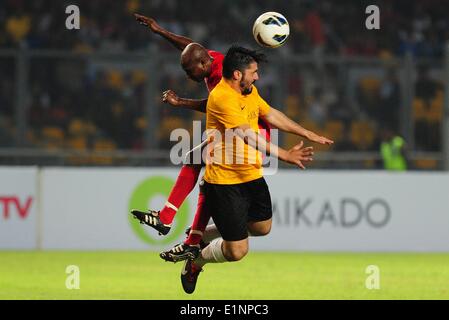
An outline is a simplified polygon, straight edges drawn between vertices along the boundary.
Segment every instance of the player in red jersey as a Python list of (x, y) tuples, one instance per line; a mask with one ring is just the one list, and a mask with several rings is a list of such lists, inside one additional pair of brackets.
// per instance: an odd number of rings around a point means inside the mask
[[(135, 14), (136, 20), (143, 25), (148, 26), (150, 30), (166, 39), (181, 51), (181, 65), (189, 78), (197, 82), (205, 81), (209, 92), (219, 83), (222, 77), (222, 64), (224, 57), (222, 53), (206, 49), (199, 44), (188, 38), (174, 34), (160, 27), (154, 19)], [(159, 211), (150, 210), (146, 212), (133, 209), (131, 213), (139, 220), (157, 230), (159, 234), (166, 235), (170, 230), (171, 224), (178, 209), (195, 186), (202, 168), (202, 164), (184, 164), (174, 186), (163, 209)], [(206, 243), (221, 235), (214, 225), (207, 226), (211, 215), (204, 208), (204, 195), (200, 187), (200, 192), (195, 216), (187, 238), (184, 242), (167, 251), (161, 253), (162, 258), (169, 261), (177, 261), (195, 258), (199, 253), (201, 239)], [(180, 98), (172, 90), (168, 90), (163, 93), (163, 101), (175, 106), (202, 112), (206, 110), (207, 99), (192, 99)], [(298, 134), (312, 141), (323, 144), (332, 144), (333, 141), (302, 128), (302, 131)], [(259, 127), (265, 134), (268, 142), (270, 139), (269, 132), (270, 126), (260, 118)], [(248, 230), (253, 235), (264, 234), (256, 230)], [(304, 154), (308, 154), (310, 149), (304, 148)], [(310, 158), (304, 155), (304, 161)]]

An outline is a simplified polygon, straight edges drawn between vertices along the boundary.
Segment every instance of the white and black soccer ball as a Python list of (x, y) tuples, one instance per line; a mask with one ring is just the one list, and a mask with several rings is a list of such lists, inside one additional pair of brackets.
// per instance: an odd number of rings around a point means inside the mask
[(289, 35), (290, 30), (289, 25), (287, 20), (282, 14), (275, 12), (266, 12), (259, 16), (256, 20), (253, 26), (253, 35), (258, 44), (265, 47), (274, 48), (278, 47), (284, 44)]

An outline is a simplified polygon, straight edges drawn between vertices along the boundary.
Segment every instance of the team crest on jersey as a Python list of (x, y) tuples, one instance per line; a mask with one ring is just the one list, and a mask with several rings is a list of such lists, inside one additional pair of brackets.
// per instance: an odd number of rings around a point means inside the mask
[(254, 111), (250, 111), (252, 112), (248, 113), (247, 120), (248, 118), (248, 121), (252, 120), (256, 118), (258, 118), (258, 114)]

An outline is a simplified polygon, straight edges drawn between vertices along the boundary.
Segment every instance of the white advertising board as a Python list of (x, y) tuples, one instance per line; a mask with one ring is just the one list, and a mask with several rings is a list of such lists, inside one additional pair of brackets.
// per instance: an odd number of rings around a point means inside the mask
[(381, 171), (354, 171), (338, 172), (316, 171), (305, 173), (288, 170), (266, 178), (271, 192), (274, 210), (273, 227), (270, 236), (252, 241), (253, 248), (268, 250), (370, 251), (449, 251), (449, 175), (445, 173), (389, 173)]
[(42, 199), (44, 216), (42, 234), (42, 248), (47, 249), (151, 249), (158, 250), (167, 248), (185, 238), (184, 232), (193, 217), (194, 209), (198, 192), (197, 187), (178, 212), (169, 235), (164, 237), (158, 236), (155, 231), (133, 219), (129, 212), (132, 207), (143, 210), (150, 208), (158, 210), (163, 206), (179, 171), (172, 169), (157, 168), (149, 169), (89, 169), (48, 168), (42, 171)]
[[(273, 227), (269, 236), (250, 238), (251, 250), (324, 251), (449, 251), (449, 173), (389, 173), (381, 171), (317, 171), (281, 170), (275, 175), (266, 177), (270, 189), (273, 206)], [(89, 250), (160, 250), (168, 248), (184, 239), (184, 231), (193, 219), (198, 192), (197, 186), (176, 215), (172, 230), (166, 237), (158, 236), (155, 231), (144, 225), (140, 225), (129, 213), (130, 208), (148, 209), (161, 209), (179, 172), (179, 168), (159, 168), (143, 169), (121, 168), (44, 168), (38, 173), (36, 169), (28, 168), (21, 169), (1, 168), (0, 173), (0, 195), (2, 207), (0, 229), (0, 246), (7, 249), (26, 248)]]
[(38, 210), (37, 191), (37, 176), (38, 172), (37, 168), (23, 167), (0, 167), (0, 249), (35, 249), (37, 245), (37, 237), (38, 219), (37, 214)]

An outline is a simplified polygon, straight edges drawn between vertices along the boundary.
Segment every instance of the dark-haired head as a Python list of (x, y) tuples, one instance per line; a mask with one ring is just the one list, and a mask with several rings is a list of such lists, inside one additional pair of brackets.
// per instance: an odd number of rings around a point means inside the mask
[(238, 46), (232, 46), (227, 52), (223, 62), (223, 77), (228, 80), (239, 81), (239, 85), (241, 89), (242, 94), (249, 94), (252, 90), (252, 86), (258, 79), (258, 64), (262, 62), (266, 62), (267, 60), (265, 55), (259, 51), (253, 50)]
[(185, 47), (181, 54), (181, 65), (184, 70), (189, 78), (197, 82), (203, 81), (205, 77), (209, 77), (211, 70), (211, 66), (213, 59), (208, 53), (206, 49), (201, 45), (197, 43), (191, 43)]

